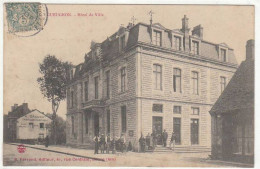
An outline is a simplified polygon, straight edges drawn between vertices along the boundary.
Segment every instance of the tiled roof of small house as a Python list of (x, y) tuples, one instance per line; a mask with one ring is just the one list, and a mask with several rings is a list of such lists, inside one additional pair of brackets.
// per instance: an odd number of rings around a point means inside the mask
[(227, 113), (237, 110), (241, 109), (254, 108), (254, 60), (252, 59), (248, 59), (244, 61), (243, 61), (230, 81), (223, 92), (210, 111), (210, 113), (214, 113), (218, 114)]

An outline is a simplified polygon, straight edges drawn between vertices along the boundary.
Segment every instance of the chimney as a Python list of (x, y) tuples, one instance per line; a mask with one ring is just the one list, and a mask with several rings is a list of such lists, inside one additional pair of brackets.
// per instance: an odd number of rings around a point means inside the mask
[(200, 25), (198, 25), (194, 27), (192, 31), (192, 35), (196, 35), (202, 39), (203, 39), (203, 27)]
[(129, 22), (128, 26), (126, 27), (129, 29), (131, 29), (134, 25), (134, 24)]
[(184, 48), (185, 52), (189, 52), (189, 30), (190, 30), (188, 26), (188, 20), (189, 20), (186, 16), (185, 14), (184, 17), (182, 20), (182, 28), (181, 30), (184, 34)]
[(247, 41), (246, 50), (246, 60), (251, 59), (255, 59), (255, 53), (254, 44), (254, 40), (252, 39)]
[(18, 106), (18, 104), (14, 104), (13, 109), (16, 109)]

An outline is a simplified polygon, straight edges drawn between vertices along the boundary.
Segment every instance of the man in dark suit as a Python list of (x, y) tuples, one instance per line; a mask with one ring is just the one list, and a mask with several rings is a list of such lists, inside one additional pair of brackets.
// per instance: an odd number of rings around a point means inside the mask
[(165, 148), (167, 145), (168, 134), (165, 129), (163, 133), (162, 132), (163, 138), (163, 144)]

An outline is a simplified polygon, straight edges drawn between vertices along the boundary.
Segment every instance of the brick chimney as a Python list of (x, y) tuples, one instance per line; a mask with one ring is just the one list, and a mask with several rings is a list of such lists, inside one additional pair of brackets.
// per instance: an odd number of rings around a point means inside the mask
[(203, 39), (203, 27), (200, 25), (198, 25), (194, 27), (192, 31), (192, 35), (196, 35), (202, 39)]
[(18, 106), (18, 104), (14, 104), (14, 106), (11, 106), (11, 111), (15, 110)]
[(181, 30), (184, 34), (184, 50), (187, 52), (189, 52), (190, 48), (189, 50), (189, 32), (190, 28), (188, 26), (188, 20), (189, 20), (186, 16), (185, 14), (184, 17), (182, 20), (182, 28)]
[(251, 59), (255, 59), (255, 52), (254, 45), (254, 41), (255, 40), (251, 39), (247, 41), (246, 50), (246, 60)]

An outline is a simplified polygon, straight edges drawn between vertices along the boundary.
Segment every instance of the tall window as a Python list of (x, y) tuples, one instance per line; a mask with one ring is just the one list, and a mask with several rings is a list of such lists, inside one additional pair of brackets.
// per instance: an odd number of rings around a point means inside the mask
[(126, 119), (127, 121), (126, 116), (126, 106), (122, 106), (121, 109), (121, 128), (122, 126), (121, 130), (123, 134), (124, 133), (126, 132), (126, 122), (127, 124)]
[(125, 47), (125, 36), (122, 36), (120, 39), (121, 46), (121, 50), (123, 50)]
[(192, 115), (199, 115), (199, 108), (195, 107), (190, 108), (192, 109), (192, 113), (191, 111)]
[(226, 62), (226, 50), (225, 49), (221, 49), (220, 52), (220, 57), (221, 61)]
[(107, 98), (110, 98), (110, 71), (107, 71), (106, 74), (106, 92)]
[(124, 92), (126, 89), (126, 68), (124, 67), (122, 68), (121, 68), (120, 72), (121, 70), (121, 92)]
[(181, 114), (181, 106), (174, 106), (173, 109), (173, 113), (176, 114)]
[(74, 135), (74, 131), (75, 133), (74, 128), (74, 116), (71, 116), (71, 120), (72, 128), (72, 135)]
[(89, 82), (87, 81), (85, 81), (84, 84), (84, 89), (85, 97), (85, 101), (88, 101), (88, 86)]
[(181, 92), (181, 70), (176, 68), (174, 68), (173, 73), (173, 86), (174, 92)]
[(198, 94), (198, 72), (192, 72), (192, 90), (193, 94), (199, 95)]
[(198, 55), (199, 53), (199, 43), (196, 41), (192, 41), (191, 52), (193, 54)]
[(98, 99), (98, 84), (99, 86), (98, 82), (98, 78), (100, 77), (96, 77), (94, 78), (95, 88), (95, 99)]
[(176, 50), (181, 50), (181, 38), (176, 36), (174, 36), (174, 45)]
[(161, 46), (161, 32), (157, 31), (154, 31), (153, 34), (153, 44), (159, 46)]
[(88, 115), (86, 111), (85, 116), (85, 132), (87, 135), (89, 131), (88, 124), (89, 126), (88, 121)]
[(220, 77), (220, 81), (221, 93), (223, 92), (226, 86), (226, 78), (222, 76)]
[(110, 110), (107, 110), (107, 133), (110, 133)]
[(162, 90), (162, 67), (160, 65), (156, 64), (154, 64), (153, 67), (153, 72), (154, 82), (153, 80), (154, 85), (154, 89), (158, 90)]
[(74, 105), (74, 93), (75, 92), (71, 91), (71, 97), (70, 101), (71, 99), (70, 103), (71, 103), (70, 107), (72, 108)]

